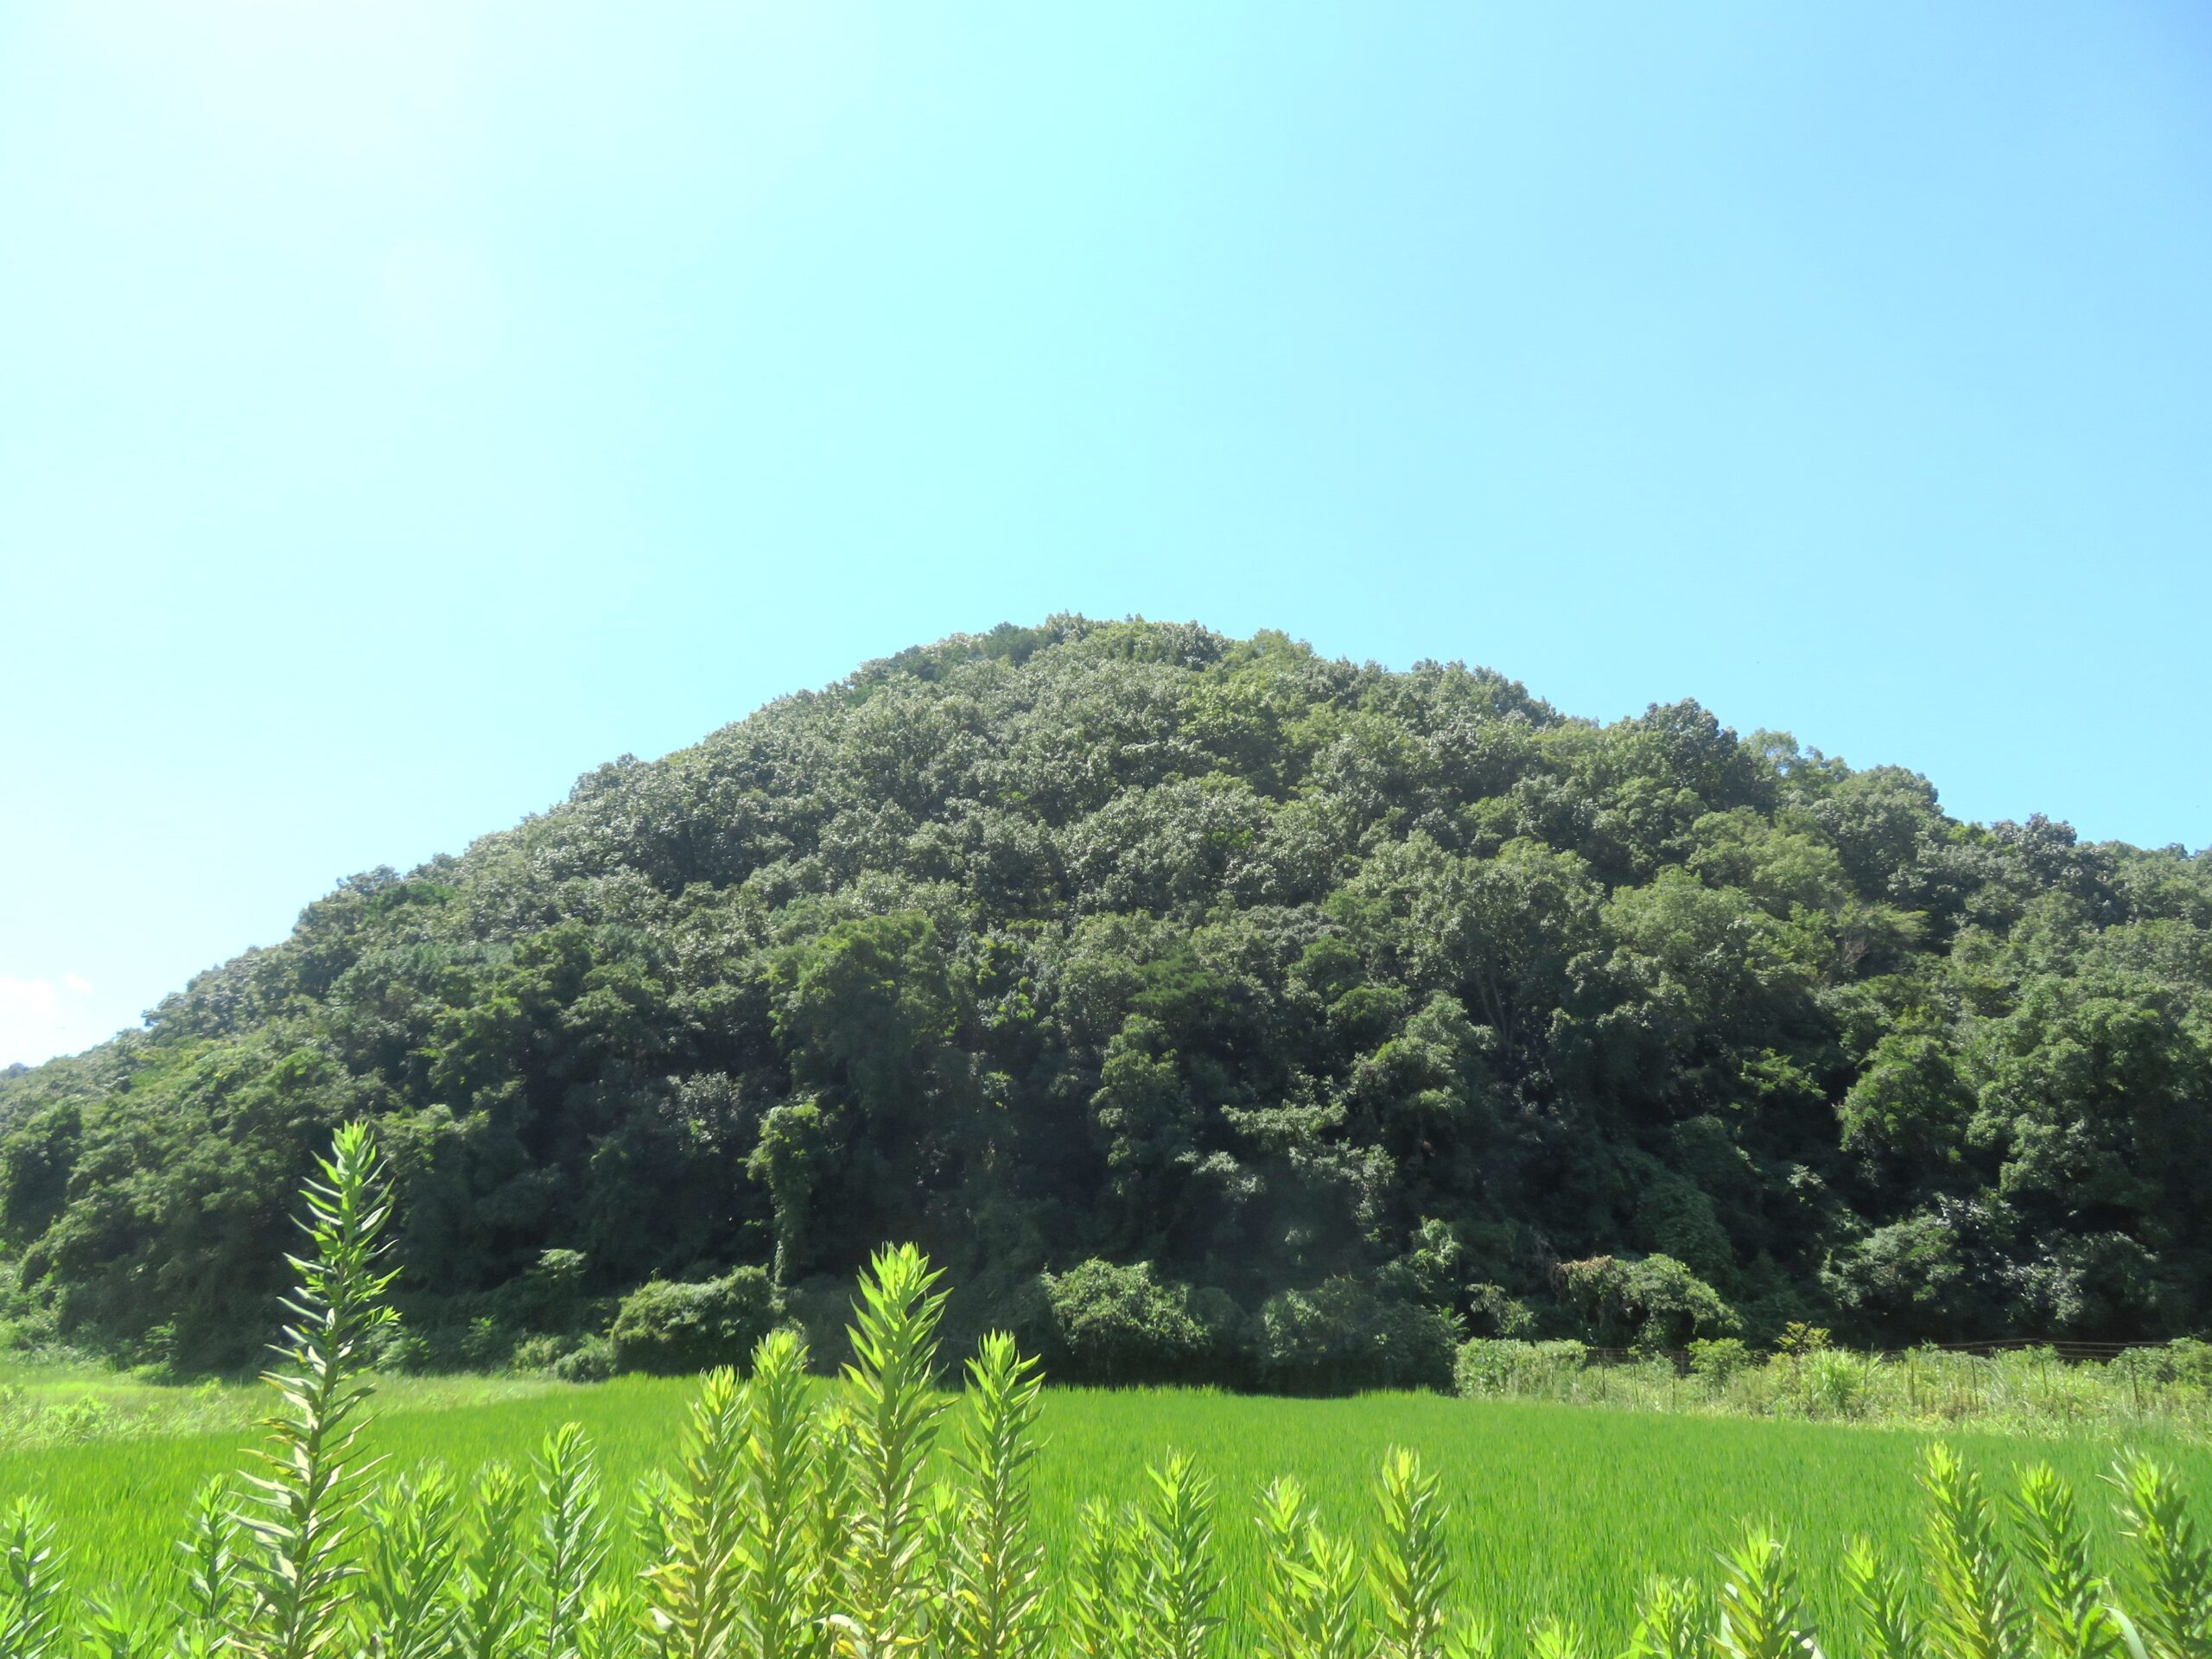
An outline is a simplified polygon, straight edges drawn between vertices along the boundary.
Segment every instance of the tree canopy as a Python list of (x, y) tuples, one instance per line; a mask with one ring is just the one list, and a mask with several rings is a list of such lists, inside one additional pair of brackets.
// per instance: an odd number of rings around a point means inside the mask
[(974, 1319), (1020, 1319), (1071, 1287), (1109, 1299), (1083, 1318), (1117, 1333), (1157, 1305), (1189, 1344), (1236, 1318), (1272, 1333), (1369, 1300), (1566, 1328), (1591, 1307), (1617, 1326), (1768, 1332), (1806, 1319), (1863, 1338), (2166, 1335), (2212, 1320), (2212, 856), (2082, 842), (2062, 823), (1962, 823), (1917, 774), (1851, 767), (1772, 732), (1741, 737), (1688, 702), (1607, 725), (1567, 717), (1495, 672), (1427, 662), (1402, 673), (1325, 659), (1282, 635), (1063, 617), (906, 651), (648, 764), (626, 757), (582, 777), (563, 804), (407, 874), (368, 872), (307, 906), (289, 938), (205, 973), (111, 1044), (0, 1079), (0, 1244), (17, 1262), (16, 1302), (79, 1340), (198, 1365), (242, 1361), (270, 1328), (296, 1185), (341, 1121), (374, 1119), (399, 1181), (403, 1285), (423, 1309), (522, 1291), (548, 1251), (575, 1252), (592, 1294), (765, 1268), (786, 1300), (846, 1281), (881, 1241), (912, 1238), (950, 1267)]

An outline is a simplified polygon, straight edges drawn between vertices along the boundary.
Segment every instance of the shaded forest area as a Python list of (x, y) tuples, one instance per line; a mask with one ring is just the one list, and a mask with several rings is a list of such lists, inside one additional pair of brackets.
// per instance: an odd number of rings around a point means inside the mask
[(2212, 1322), (2212, 855), (2081, 842), (2063, 823), (1961, 823), (1915, 773), (1852, 768), (1775, 733), (1743, 739), (1688, 702), (1606, 726), (1567, 717), (1493, 672), (1427, 663), (1402, 673), (1323, 659), (1284, 636), (1062, 618), (920, 647), (768, 708), (664, 760), (602, 766), (554, 810), (410, 872), (361, 874), (305, 909), (290, 938), (210, 970), (110, 1045), (0, 1077), (0, 1243), (13, 1262), (9, 1329), (191, 1370), (245, 1363), (272, 1329), (298, 1184), (344, 1119), (372, 1119), (396, 1169), (410, 1340), (451, 1358), (603, 1324), (614, 1298), (654, 1279), (697, 1284), (760, 1268), (781, 1315), (830, 1325), (855, 1270), (883, 1240), (916, 1240), (963, 1287), (952, 1329), (1011, 1324), (1069, 1374), (1325, 1386), (1343, 1355), (1421, 1350), (1441, 1335), (1560, 1334), (1655, 1343), (1818, 1323), (1859, 1341), (2173, 1335)]

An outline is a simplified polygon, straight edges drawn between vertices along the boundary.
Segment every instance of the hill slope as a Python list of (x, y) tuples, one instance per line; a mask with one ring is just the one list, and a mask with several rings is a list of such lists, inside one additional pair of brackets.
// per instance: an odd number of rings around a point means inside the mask
[(1765, 733), (1744, 741), (1691, 703), (1605, 727), (1566, 718), (1494, 674), (1426, 664), (1403, 674), (1323, 660), (1281, 637), (1065, 618), (906, 652), (823, 692), (789, 697), (663, 761), (603, 766), (556, 809), (403, 876), (375, 871), (308, 906), (290, 939), (210, 971), (113, 1044), (0, 1080), (0, 1245), (21, 1257), (20, 1317), (189, 1365), (236, 1362), (267, 1330), (291, 1192), (332, 1124), (354, 1113), (378, 1118), (403, 1179), (405, 1277), (422, 1320), (529, 1304), (546, 1249), (582, 1251), (590, 1290), (760, 1262), (802, 1297), (885, 1237), (916, 1237), (952, 1266), (978, 1318), (1031, 1306), (1040, 1271), (1141, 1260), (1206, 1320), (1311, 1314), (1331, 1277), (1485, 1321), (1620, 1315), (1560, 1262), (1663, 1252), (1713, 1287), (1758, 1332), (1809, 1317), (1870, 1338), (2165, 1332), (2212, 1319), (2212, 856), (2079, 843), (2063, 824), (1961, 824), (1915, 774), (1850, 768)]

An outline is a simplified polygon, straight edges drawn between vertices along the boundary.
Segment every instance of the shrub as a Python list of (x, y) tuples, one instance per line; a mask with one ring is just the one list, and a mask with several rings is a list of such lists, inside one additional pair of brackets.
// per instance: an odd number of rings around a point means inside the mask
[(613, 1343), (604, 1335), (591, 1336), (552, 1363), (552, 1374), (562, 1381), (578, 1383), (602, 1382), (618, 1374)]
[(1091, 1258), (1062, 1274), (1040, 1275), (1049, 1312), (1049, 1340), (1053, 1375), (1060, 1380), (1110, 1384), (1166, 1383), (1220, 1375), (1233, 1353), (1236, 1312), (1224, 1297), (1195, 1298), (1187, 1286), (1159, 1281), (1150, 1262), (1118, 1265)]
[(1256, 1358), (1264, 1384), (1292, 1393), (1343, 1394), (1368, 1389), (1419, 1388), (1448, 1390), (1452, 1387), (1453, 1358), (1462, 1333), (1457, 1319), (1446, 1312), (1380, 1296), (1358, 1280), (1340, 1274), (1308, 1291), (1285, 1291), (1269, 1299), (1259, 1314)]
[(577, 1338), (543, 1333), (526, 1337), (515, 1344), (509, 1362), (511, 1370), (521, 1373), (542, 1373), (552, 1371), (561, 1360), (576, 1346)]
[(1796, 1364), (1793, 1389), (1803, 1408), (1815, 1415), (1854, 1416), (1862, 1410), (1871, 1389), (1876, 1362), (1873, 1357), (1830, 1347), (1808, 1351)]
[(1453, 1364), (1454, 1391), (1464, 1397), (1550, 1394), (1562, 1391), (1587, 1364), (1587, 1350), (1583, 1343), (1571, 1339), (1534, 1342), (1516, 1339), (1478, 1338), (1461, 1344)]
[(2174, 1381), (2190, 1386), (2212, 1390), (2212, 1343), (2189, 1338), (2180, 1338), (2169, 1342), (2164, 1351)]
[(418, 1374), (432, 1369), (435, 1361), (435, 1350), (424, 1335), (395, 1319), (380, 1335), (372, 1357), (374, 1370), (406, 1374)]
[(777, 1320), (776, 1301), (767, 1274), (759, 1268), (743, 1266), (715, 1280), (701, 1282), (650, 1281), (623, 1300), (609, 1332), (615, 1370), (662, 1375), (685, 1374), (721, 1365), (741, 1366)]
[(1739, 1338), (1694, 1338), (1687, 1344), (1691, 1373), (1716, 1385), (1723, 1383), (1755, 1363), (1747, 1344)]

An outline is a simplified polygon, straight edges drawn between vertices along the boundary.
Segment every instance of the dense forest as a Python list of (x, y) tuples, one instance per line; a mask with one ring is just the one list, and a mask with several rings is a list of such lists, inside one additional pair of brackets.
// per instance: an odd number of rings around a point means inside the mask
[(756, 1266), (795, 1317), (815, 1319), (879, 1242), (914, 1239), (953, 1271), (964, 1328), (1007, 1320), (1094, 1370), (1288, 1379), (1328, 1343), (1395, 1342), (1408, 1319), (1471, 1333), (1770, 1334), (1801, 1319), (1864, 1341), (2174, 1334), (2212, 1321), (2212, 855), (2083, 843), (2062, 823), (1960, 823), (1916, 773), (1851, 767), (1772, 732), (1742, 738), (1689, 702), (1605, 726), (1563, 715), (1494, 672), (1424, 663), (1404, 673), (1325, 659), (1281, 635), (1062, 617), (915, 649), (761, 711), (664, 760), (601, 766), (551, 810), (410, 872), (359, 874), (307, 907), (289, 938), (209, 970), (107, 1046), (0, 1077), (0, 1232), (12, 1330), (187, 1369), (244, 1363), (270, 1329), (298, 1185), (342, 1120), (373, 1119), (399, 1182), (401, 1282), (416, 1338), (451, 1351), (580, 1325), (647, 1280), (697, 1282)]

